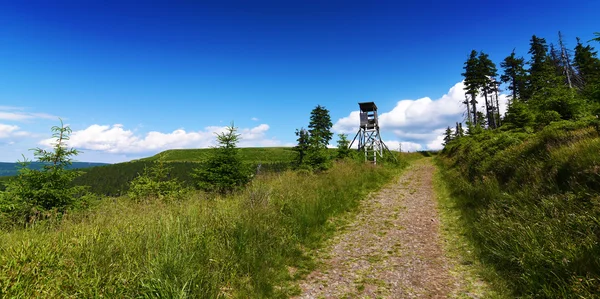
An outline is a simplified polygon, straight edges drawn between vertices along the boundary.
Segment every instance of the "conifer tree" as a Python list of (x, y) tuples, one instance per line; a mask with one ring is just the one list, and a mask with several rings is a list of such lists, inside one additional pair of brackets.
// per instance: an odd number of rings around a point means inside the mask
[(584, 84), (600, 82), (600, 59), (597, 58), (597, 51), (594, 51), (594, 48), (589, 45), (583, 46), (579, 38), (577, 38), (577, 44), (575, 48), (574, 63), (573, 63), (577, 71), (579, 76), (582, 80)]
[[(480, 86), (478, 80), (477, 72), (479, 62), (478, 55), (477, 51), (472, 50), (467, 60), (464, 64), (464, 72), (461, 74), (464, 78), (464, 89), (471, 99), (470, 101), (466, 100), (467, 109), (472, 115), (471, 119), (473, 123), (477, 123), (477, 103), (476, 98), (480, 90)], [(470, 103), (472, 108), (472, 109), (467, 108)]]
[(0, 212), (8, 213), (15, 222), (22, 224), (44, 217), (44, 212), (52, 210), (62, 213), (68, 209), (74, 207), (85, 193), (85, 186), (72, 186), (73, 180), (84, 172), (67, 169), (72, 163), (74, 156), (78, 155), (80, 151), (66, 146), (72, 131), (69, 126), (65, 126), (60, 119), (60, 126), (52, 127), (54, 141), (53, 150), (49, 151), (41, 148), (37, 148), (33, 150), (37, 161), (44, 163), (41, 170), (29, 169), (27, 161), (21, 162), (21, 168), (16, 178), (8, 182), (6, 186), (6, 191), (0, 194)]
[(496, 128), (496, 118), (495, 114), (496, 108), (491, 100), (490, 95), (495, 92), (498, 87), (497, 86), (495, 78), (497, 75), (497, 69), (495, 64), (489, 59), (489, 55), (482, 52), (480, 52), (478, 59), (477, 69), (476, 76), (476, 81), (478, 86), (483, 93), (485, 101), (486, 110), (486, 114), (488, 125), (492, 128)]
[(444, 138), (443, 141), (444, 141), (443, 145), (446, 145), (453, 140), (454, 136), (453, 135), (452, 129), (448, 126), (444, 134)]
[(501, 82), (505, 83), (509, 83), (509, 87), (508, 87), (511, 92), (513, 102), (517, 98), (523, 99), (521, 94), (525, 86), (527, 73), (524, 67), (524, 58), (520, 57), (516, 57), (514, 48), (511, 55), (505, 58), (501, 64), (501, 67), (505, 70), (501, 78)]
[(298, 138), (297, 139), (297, 144), (294, 148), (294, 149), (297, 153), (296, 160), (296, 164), (299, 166), (303, 164), (306, 156), (308, 152), (310, 146), (309, 141), (309, 133), (306, 129), (302, 128), (301, 129), (297, 129), (295, 133)]
[(352, 152), (350, 148), (349, 149), (350, 142), (347, 138), (347, 134), (338, 134), (337, 149), (337, 158), (340, 159), (344, 159), (348, 157), (350, 157)]
[(306, 158), (308, 164), (312, 169), (319, 170), (324, 170), (329, 168), (330, 157), (327, 151), (327, 147), (333, 135), (331, 131), (332, 124), (329, 112), (325, 107), (319, 105), (311, 111), (310, 121), (308, 126), (309, 138), (309, 147)]
[(231, 126), (226, 127), (226, 132), (217, 134), (217, 140), (219, 145), (214, 149), (213, 154), (209, 159), (205, 161), (204, 165), (194, 170), (193, 176), (198, 179), (198, 186), (202, 189), (208, 191), (215, 191), (219, 193), (226, 193), (234, 191), (246, 185), (251, 180), (251, 171), (249, 167), (243, 163), (239, 157), (237, 145), (240, 135), (236, 133), (237, 129), (232, 122)]
[(308, 126), (311, 141), (315, 146), (319, 147), (326, 148), (332, 138), (333, 134), (331, 131), (332, 124), (329, 112), (326, 108), (319, 105), (311, 111), (310, 122)]

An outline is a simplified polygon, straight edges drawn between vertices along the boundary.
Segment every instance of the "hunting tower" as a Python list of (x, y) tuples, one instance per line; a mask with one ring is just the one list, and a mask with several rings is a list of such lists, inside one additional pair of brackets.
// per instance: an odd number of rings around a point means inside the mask
[(364, 102), (359, 103), (360, 111), (360, 128), (350, 145), (350, 148), (358, 138), (358, 151), (364, 151), (365, 161), (375, 164), (377, 163), (377, 159), (383, 159), (384, 151), (390, 154), (395, 160), (395, 158), (381, 139), (378, 121), (377, 108), (374, 102)]

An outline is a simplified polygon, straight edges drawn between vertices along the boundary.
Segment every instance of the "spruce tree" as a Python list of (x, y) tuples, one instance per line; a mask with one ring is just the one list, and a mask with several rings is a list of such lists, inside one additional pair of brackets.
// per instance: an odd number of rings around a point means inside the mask
[(324, 170), (330, 167), (329, 166), (330, 158), (327, 149), (329, 142), (332, 138), (333, 134), (331, 131), (332, 124), (329, 112), (325, 107), (319, 105), (311, 111), (310, 121), (308, 126), (309, 138), (309, 147), (306, 158), (308, 164), (312, 169), (319, 170)]
[(16, 222), (22, 224), (33, 221), (45, 216), (47, 211), (52, 210), (61, 213), (77, 205), (78, 201), (85, 193), (85, 187), (79, 186), (75, 187), (71, 184), (75, 178), (79, 176), (84, 172), (68, 169), (76, 155), (81, 154), (77, 149), (66, 147), (72, 130), (60, 120), (61, 125), (52, 127), (52, 136), (55, 141), (51, 151), (40, 148), (33, 149), (35, 159), (44, 164), (41, 170), (32, 169), (28, 168), (29, 163), (25, 161), (21, 162), (21, 168), (16, 178), (9, 181), (6, 186), (6, 190), (0, 196), (0, 212), (6, 213)]
[[(473, 123), (477, 123), (477, 103), (476, 98), (479, 92), (480, 88), (477, 75), (479, 62), (478, 55), (477, 51), (472, 50), (467, 60), (464, 64), (464, 72), (461, 74), (464, 78), (464, 82), (466, 94), (470, 95), (471, 99), (470, 101), (464, 101), (472, 105), (470, 111), (472, 114), (471, 118)], [(467, 106), (467, 112), (469, 109)]]
[(297, 144), (294, 148), (294, 149), (297, 153), (296, 160), (296, 165), (298, 166), (302, 165), (305, 161), (305, 158), (309, 150), (310, 146), (309, 141), (309, 137), (310, 137), (309, 133), (306, 129), (302, 128), (301, 129), (297, 129), (295, 133), (298, 138), (297, 139)]
[(448, 126), (444, 134), (444, 141), (443, 145), (445, 146), (446, 145), (454, 139), (452, 129)]
[(226, 127), (226, 132), (217, 134), (217, 140), (219, 145), (213, 149), (212, 155), (209, 159), (205, 161), (201, 167), (195, 169), (193, 175), (198, 181), (198, 186), (205, 191), (214, 191), (220, 193), (228, 193), (241, 188), (247, 184), (251, 178), (251, 171), (249, 167), (243, 163), (239, 157), (238, 152), (237, 143), (240, 135), (236, 133), (237, 129), (232, 122), (231, 126)]
[(332, 138), (333, 134), (331, 131), (332, 124), (329, 112), (326, 108), (319, 105), (311, 111), (310, 122), (308, 126), (311, 141), (315, 146), (319, 147), (326, 148)]
[(573, 64), (575, 67), (579, 76), (582, 80), (585, 86), (589, 83), (595, 83), (600, 82), (600, 59), (597, 58), (597, 51), (594, 51), (594, 48), (589, 45), (583, 46), (579, 38), (577, 38), (577, 44), (575, 48), (574, 62)]
[(495, 78), (497, 75), (497, 69), (495, 64), (489, 59), (489, 55), (482, 52), (480, 52), (478, 59), (477, 69), (476, 74), (476, 79), (477, 85), (483, 93), (485, 101), (486, 110), (486, 114), (488, 125), (492, 128), (497, 128), (497, 123), (495, 113), (497, 109), (494, 105), (490, 95), (496, 91), (497, 87)]
[(338, 134), (337, 149), (337, 158), (340, 159), (344, 159), (348, 157), (350, 157), (352, 152), (350, 148), (349, 149), (350, 142), (347, 138), (347, 134)]
[(525, 86), (527, 73), (524, 67), (524, 58), (520, 57), (516, 57), (514, 48), (511, 55), (505, 58), (501, 64), (501, 67), (505, 70), (501, 78), (501, 82), (505, 83), (509, 83), (509, 87), (508, 87), (511, 92), (513, 101), (518, 98), (523, 99), (521, 94)]

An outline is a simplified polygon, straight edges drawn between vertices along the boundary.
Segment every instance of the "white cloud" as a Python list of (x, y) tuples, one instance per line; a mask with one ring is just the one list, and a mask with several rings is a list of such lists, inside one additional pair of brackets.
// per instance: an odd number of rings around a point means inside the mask
[(259, 119), (255, 117), (252, 117), (251, 120), (254, 121), (259, 121)]
[[(182, 129), (178, 129), (169, 133), (165, 133), (154, 131), (148, 132), (143, 137), (131, 130), (125, 129), (123, 125), (117, 124), (111, 126), (107, 125), (100, 125), (94, 124), (83, 130), (73, 131), (68, 144), (72, 147), (83, 150), (89, 150), (115, 154), (149, 153), (168, 149), (181, 148), (204, 148), (216, 145), (216, 133), (221, 133), (225, 132), (226, 127), (211, 126), (199, 131), (192, 131), (188, 132)], [(252, 128), (242, 128), (238, 130), (241, 139), (238, 145), (241, 147), (254, 146), (273, 146), (281, 144), (277, 139), (266, 139), (266, 133), (269, 129), (268, 124), (262, 124)], [(43, 145), (50, 146), (55, 141), (52, 139), (46, 139), (39, 142)]]
[(33, 119), (56, 119), (59, 117), (44, 113), (39, 113), (29, 112), (25, 111), (25, 108), (18, 107), (4, 106), (0, 106), (0, 120), (19, 121), (23, 121)]
[[(29, 133), (25, 131), (21, 131), (19, 127), (15, 125), (11, 125), (3, 124), (0, 123), (0, 139), (5, 139), (15, 137), (24, 137), (30, 135)], [(9, 141), (10, 145), (11, 144), (15, 142)]]
[[(412, 143), (406, 147), (416, 148), (415, 144), (427, 149), (437, 150), (441, 148), (440, 137), (447, 126), (453, 127), (456, 122), (464, 121), (465, 105), (461, 103), (465, 100), (464, 86), (463, 82), (459, 82), (449, 89), (448, 93), (436, 100), (426, 97), (415, 100), (404, 100), (398, 101), (395, 107), (390, 111), (385, 112), (379, 111), (379, 122), (383, 137), (387, 133), (392, 133), (403, 142)], [(340, 119), (333, 125), (333, 130), (338, 133), (354, 133), (358, 130), (359, 118), (359, 111), (352, 111), (348, 116)], [(500, 110), (503, 115), (506, 111), (508, 96), (500, 93), (499, 98)], [(484, 98), (476, 98), (480, 104), (479, 111), (484, 111)]]

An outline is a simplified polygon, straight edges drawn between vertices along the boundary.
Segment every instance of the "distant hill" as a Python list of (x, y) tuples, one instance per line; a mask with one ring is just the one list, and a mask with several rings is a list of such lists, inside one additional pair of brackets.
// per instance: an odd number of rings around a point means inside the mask
[[(20, 165), (19, 163), (5, 162), (0, 162), (0, 176), (12, 176), (17, 175)], [(74, 162), (68, 169), (77, 169), (94, 167), (99, 166), (110, 165), (107, 163), (103, 163), (81, 162)], [(44, 163), (38, 162), (31, 162), (28, 167), (31, 169), (41, 169)]]
[[(129, 188), (129, 182), (143, 172), (144, 168), (152, 166), (155, 161), (161, 160), (166, 162), (171, 169), (169, 177), (179, 179), (185, 186), (192, 186), (197, 182), (191, 175), (193, 169), (202, 167), (203, 162), (210, 158), (211, 148), (203, 149), (181, 149), (167, 150), (150, 157), (132, 161), (87, 169), (83, 175), (75, 179), (75, 184), (79, 185), (90, 186), (90, 191), (97, 194), (116, 196), (125, 194)], [(266, 147), (262, 148), (239, 148), (239, 155), (242, 161), (251, 165), (256, 168), (260, 164), (260, 172), (279, 172), (290, 168), (296, 155), (292, 147)]]
[[(296, 154), (292, 147), (262, 147), (258, 148), (239, 148), (239, 155), (242, 161), (250, 163), (262, 163), (285, 162), (291, 162), (294, 158)], [(159, 159), (168, 162), (200, 162), (206, 160), (209, 156), (211, 148), (204, 148), (202, 149), (179, 149), (167, 150), (150, 157), (137, 160), (140, 161), (155, 161)]]

